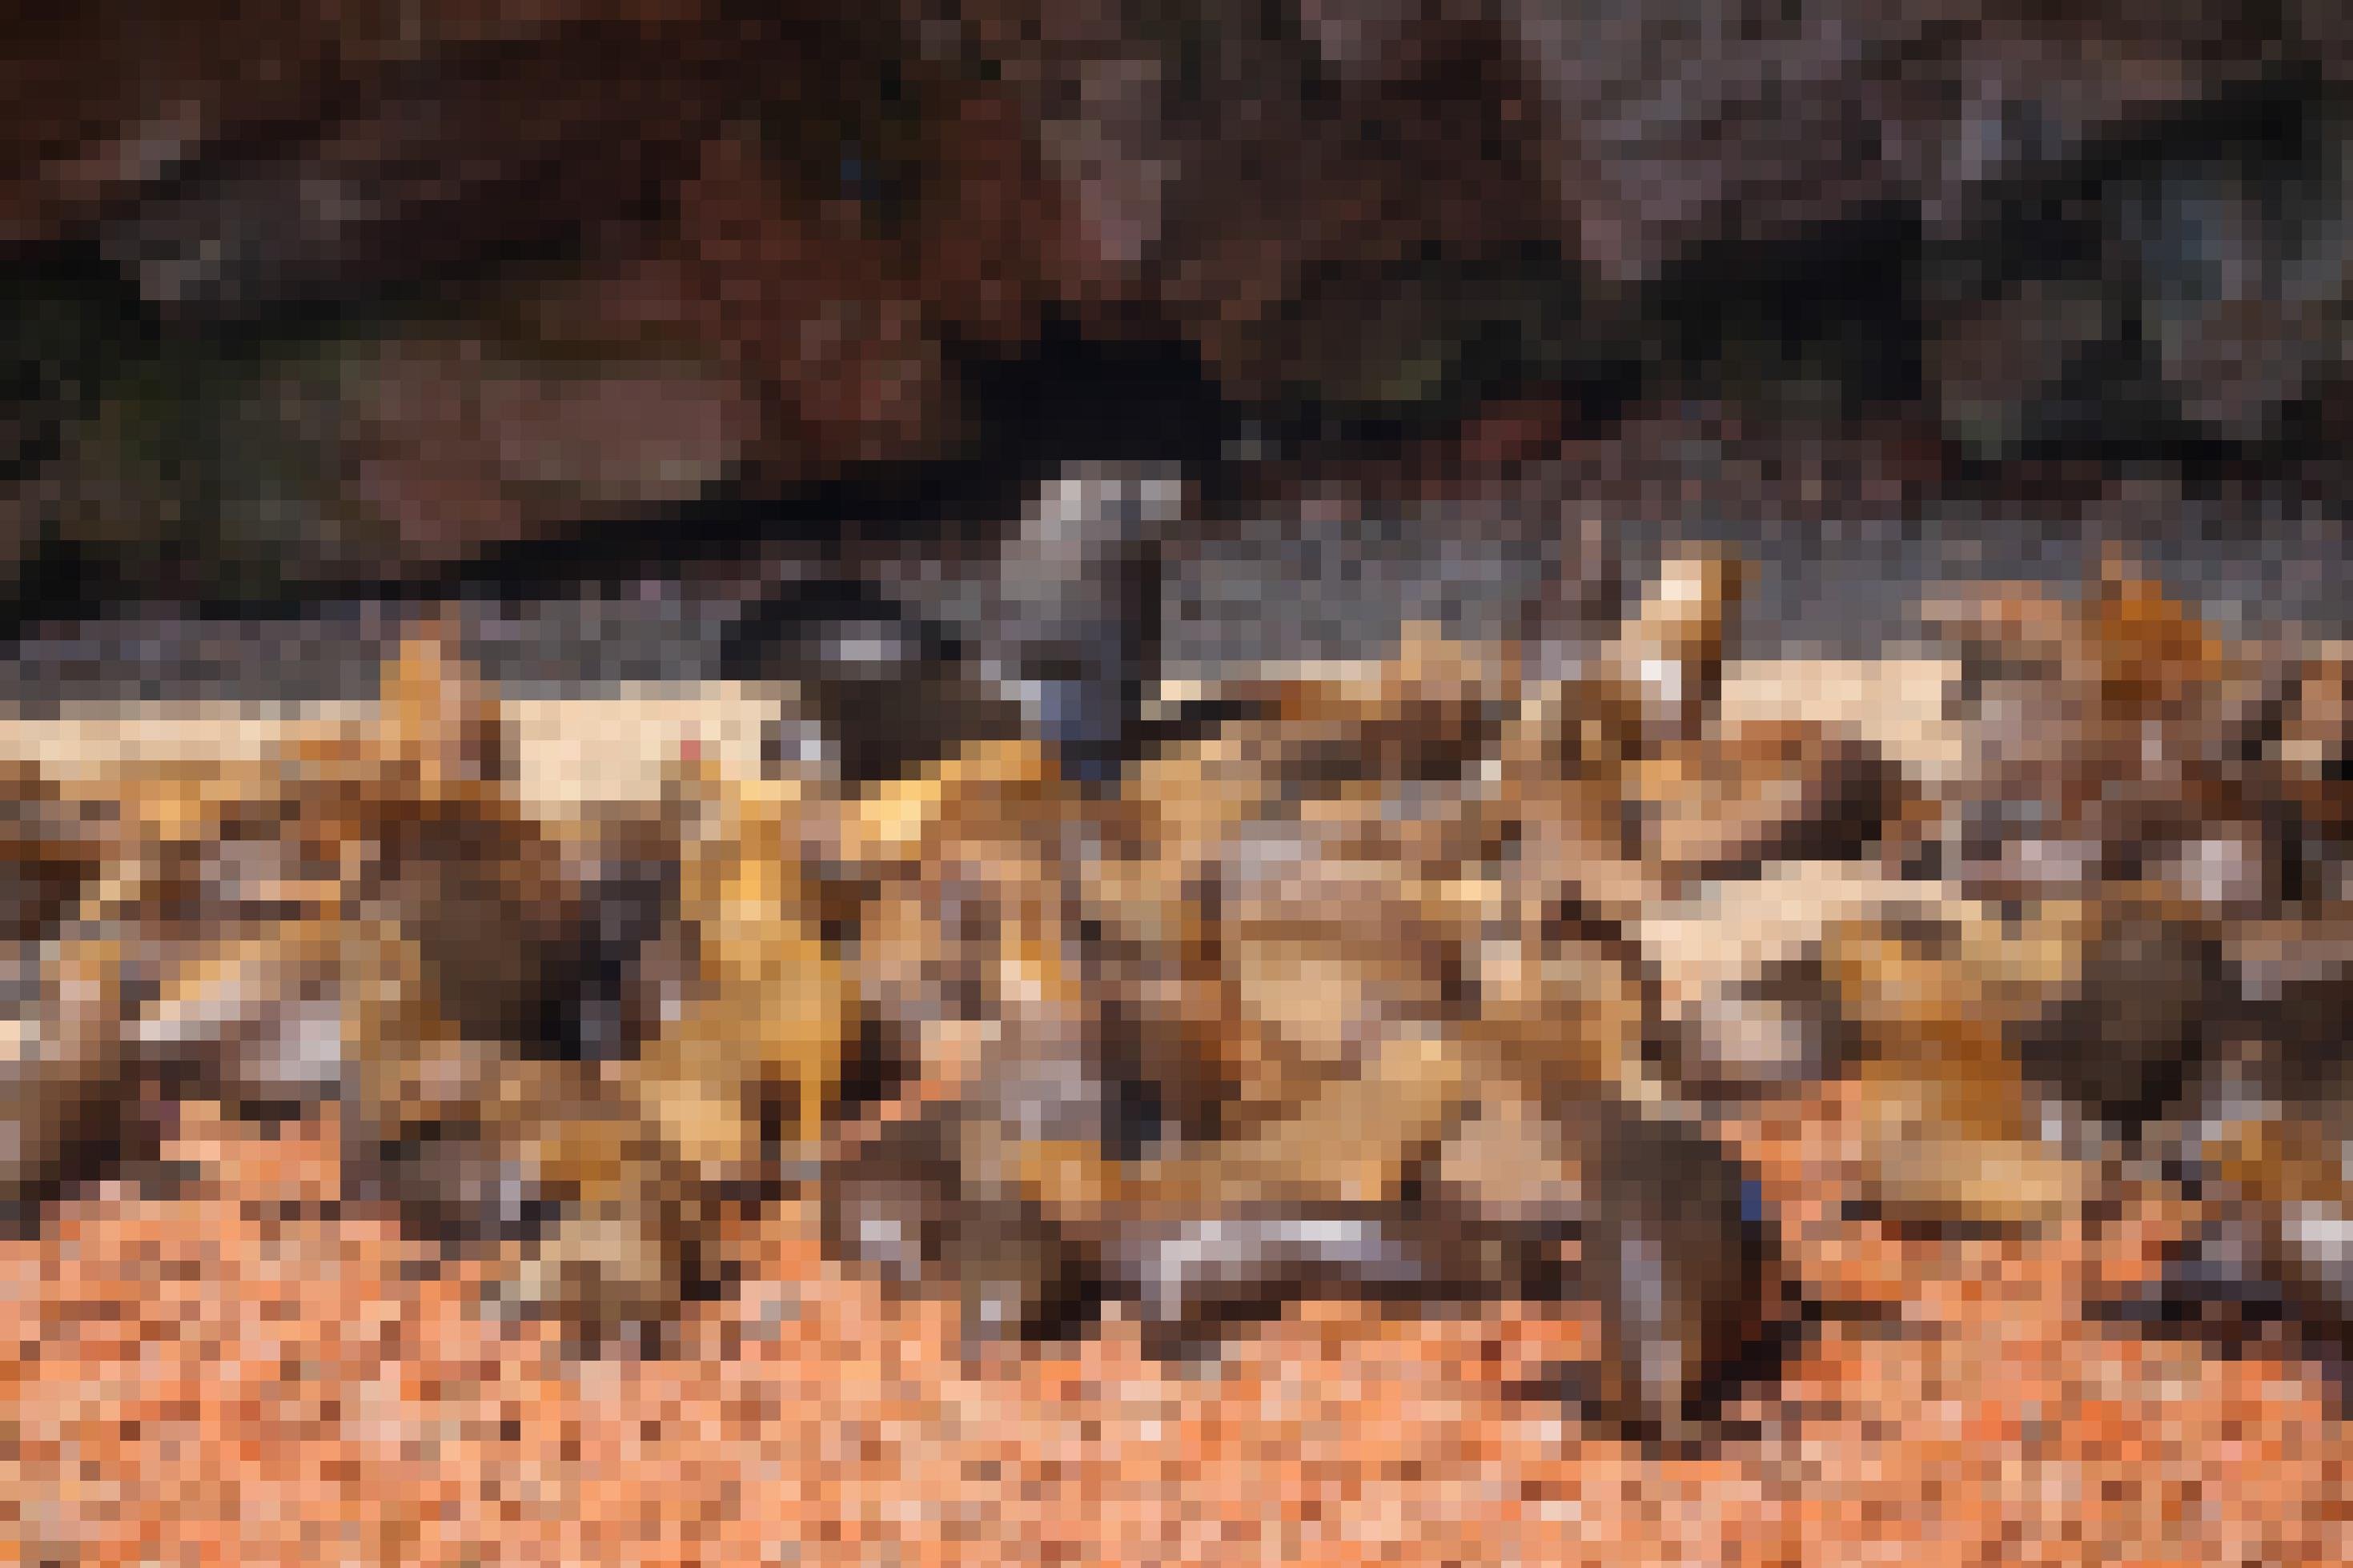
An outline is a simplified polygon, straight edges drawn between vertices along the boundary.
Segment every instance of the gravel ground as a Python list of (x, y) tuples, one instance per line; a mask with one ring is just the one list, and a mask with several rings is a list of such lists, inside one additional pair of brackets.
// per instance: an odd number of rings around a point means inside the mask
[[(2147, 507), (2115, 506), (2106, 521), (1949, 510), (1931, 521), (1810, 515), (1734, 502), (1757, 493), (1729, 481), (1678, 527), (1601, 521), (1638, 579), (1672, 538), (1704, 538), (1736, 544), (1757, 567), (1741, 633), (1748, 652), (1865, 658), (1906, 647), (1925, 586), (1958, 580), (2021, 577), (2073, 587), (2095, 563), (2101, 537), (2127, 541), (2148, 568), (2226, 630), (2258, 634), (2290, 623), (2331, 638), (2353, 636), (2353, 560), (2339, 521), (2315, 509), (2258, 518), (2157, 497)], [(1232, 528), (1186, 563), (1165, 589), (1166, 673), (1173, 679), (1212, 679), (1270, 659), (1357, 658), (1377, 654), (1403, 618), (1435, 617), (1463, 630), (1502, 626), (1561, 551), (1556, 508), (1582, 508), (1574, 482), (1560, 496), (1517, 515), (1475, 507), (1447, 512), (1442, 527), (1399, 513), (1271, 518)], [(267, 621), (223, 622), (158, 611), (43, 629), (0, 663), (0, 707), (35, 712), (62, 702), (170, 698), (266, 702), (356, 700), (371, 695), (382, 654), (415, 609), (345, 603)], [(513, 696), (553, 697), (622, 683), (705, 681), (718, 673), (723, 646), (756, 585), (786, 571), (773, 562), (703, 571), (690, 578), (554, 594), (525, 603), (459, 602), (455, 608), (469, 654)]]
[(270, 1137), (189, 1108), (172, 1150), (194, 1179), (171, 1200), (111, 1192), (71, 1205), (40, 1241), (0, 1244), (0, 1556), (26, 1563), (2312, 1563), (2347, 1560), (2348, 1451), (2316, 1371), (2262, 1344), (2240, 1355), (2085, 1321), (2084, 1299), (2130, 1285), (2179, 1216), (2154, 1205), (2023, 1243), (1901, 1241), (1837, 1214), (1840, 1106), (1832, 1100), (1744, 1134), (1784, 1239), (1807, 1260), (1810, 1293), (1838, 1308), (1738, 1409), (1757, 1429), (1704, 1454), (1663, 1455), (1590, 1436), (1533, 1384), (1588, 1341), (1576, 1310), (1416, 1317), (1315, 1305), (1238, 1342), (1217, 1370), (1176, 1373), (1142, 1360), (1132, 1325), (991, 1366), (961, 1363), (945, 1306), (896, 1301), (819, 1261), (804, 1212), (786, 1205), (759, 1227), (761, 1268), (733, 1300), (694, 1308), (676, 1360), (566, 1364), (536, 1328), (488, 1325), (471, 1304), (479, 1275), (417, 1268), (419, 1253), (378, 1218), (337, 1208), (332, 1127)]

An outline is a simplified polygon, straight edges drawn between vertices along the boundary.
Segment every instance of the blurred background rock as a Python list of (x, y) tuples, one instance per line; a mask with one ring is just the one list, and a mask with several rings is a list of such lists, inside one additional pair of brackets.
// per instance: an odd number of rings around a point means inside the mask
[(0, 566), (29, 668), (72, 645), (127, 669), (198, 606), (289, 619), (319, 643), (357, 596), (495, 594), (572, 605), (529, 622), (644, 619), (691, 674), (715, 657), (712, 626), (839, 556), (979, 552), (1055, 464), (1100, 457), (1181, 463), (1202, 479), (1198, 528), (1279, 515), (1310, 489), (1363, 515), (1369, 538), (1448, 538), (1459, 508), (1514, 495), (1538, 523), (1599, 527), (1640, 553), (1683, 531), (1757, 545), (1766, 634), (1854, 641), (1894, 627), (1887, 586), (1961, 572), (2074, 574), (2090, 538), (2123, 532), (2214, 609), (2342, 623), (2348, 132), (2339, 100), (2353, 37), (2334, 9), (1701, 0), (1597, 8), (1541, 0), (969, 0), (777, 8), (702, 0), (153, 5), (99, 1), (9, 23), (0, 63)]

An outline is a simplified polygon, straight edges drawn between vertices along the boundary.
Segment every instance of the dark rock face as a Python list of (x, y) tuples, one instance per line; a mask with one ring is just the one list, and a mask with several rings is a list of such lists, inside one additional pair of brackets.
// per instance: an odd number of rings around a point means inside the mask
[[(1813, 0), (1794, 8), (1725, 0), (1598, 10), (1540, 0), (1037, 5), (1031, 0), (798, 8), (789, 22), (696, 0), (424, 9), (403, 25), (237, 7), (134, 27), (106, 5), (24, 30), (0, 130), (0, 557), (29, 612), (134, 595), (240, 599), (433, 577), (521, 542), (589, 539), (660, 572), (681, 508), (835, 505), (815, 484), (988, 453), (1060, 417), (990, 370), (1050, 338), (1183, 344), (1226, 406), (1208, 450), (1164, 394), (1176, 363), (1094, 384), (1082, 425), (1042, 437), (1039, 470), (1101, 457), (1228, 469), (1309, 447), (1355, 461), (1473, 429), (1498, 405), (1551, 406), (1556, 428), (1506, 458), (1562, 458), (1562, 436), (1653, 477), (1595, 510), (1616, 531), (1746, 526), (1794, 552), (1839, 556), (1833, 523), (1936, 519), (1929, 538), (1968, 533), (1978, 507), (2063, 538), (2116, 521), (2115, 484), (2153, 482), (2164, 534), (2264, 535), (2246, 563), (2306, 548), (2296, 527), (2335, 490), (2346, 282), (2342, 26), (2308, 5), (2259, 16), (2080, 6), (2064, 15)], [(1741, 447), (1764, 471), (1715, 474), (1697, 452), (1642, 455), (1654, 428), (1676, 445)], [(895, 525), (943, 525), (958, 507), (910, 492)], [(1027, 490), (982, 508), (1011, 526)], [(1209, 492), (1265, 487), (1192, 470)]]

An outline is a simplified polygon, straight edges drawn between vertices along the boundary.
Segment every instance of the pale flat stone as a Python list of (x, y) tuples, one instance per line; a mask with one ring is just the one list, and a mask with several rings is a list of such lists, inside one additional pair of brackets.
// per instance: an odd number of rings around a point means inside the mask
[[(681, 686), (646, 686), (596, 698), (511, 700), (504, 705), (515, 743), (518, 794), (531, 807), (562, 815), (589, 805), (658, 800), (664, 770), (690, 742), (727, 773), (751, 775), (760, 768), (763, 728), (789, 713), (790, 693), (784, 689), (712, 682)], [(183, 762), (200, 763), (257, 761), (292, 736), (365, 721), (375, 708), (367, 702), (273, 706), (197, 700), (194, 702), (79, 704), (56, 718), (0, 720), (0, 760), (34, 762), (60, 777), (97, 777), (125, 764)]]

